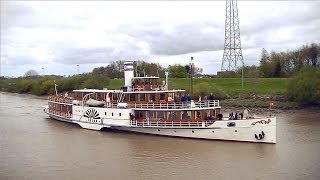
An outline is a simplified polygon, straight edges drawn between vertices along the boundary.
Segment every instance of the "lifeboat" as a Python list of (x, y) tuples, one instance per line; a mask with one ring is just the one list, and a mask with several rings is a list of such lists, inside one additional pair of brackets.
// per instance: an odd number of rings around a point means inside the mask
[(101, 107), (104, 106), (104, 101), (100, 101), (96, 100), (90, 98), (90, 99), (86, 101), (86, 104), (89, 106), (97, 107)]

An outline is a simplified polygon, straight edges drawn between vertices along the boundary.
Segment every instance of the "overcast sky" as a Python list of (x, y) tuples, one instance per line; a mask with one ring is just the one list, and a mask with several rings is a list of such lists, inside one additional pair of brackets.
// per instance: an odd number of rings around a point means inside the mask
[[(178, 1), (172, 2), (166, 1), (162, 2), (152, 1), (122, 1), (118, 2), (96, 1), (89, 2), (83, 1), (47, 1), (43, 2), (37, 1), (28, 2), (6, 1), (1, 1), (1, 76), (23, 76), (26, 71), (32, 69), (45, 74), (72, 75), (77, 73), (77, 64), (79, 64), (80, 73), (91, 71), (94, 67), (105, 66), (111, 61), (122, 60), (144, 60), (148, 62), (157, 62), (166, 67), (176, 63), (185, 64), (190, 62), (190, 57), (194, 56), (194, 62), (204, 67), (204, 73), (216, 73), (221, 67), (224, 39), (225, 1)], [(294, 50), (307, 43), (320, 43), (320, 1), (238, 1), (242, 47), (245, 65), (259, 64), (261, 49), (264, 48), (268, 51), (278, 51)]]

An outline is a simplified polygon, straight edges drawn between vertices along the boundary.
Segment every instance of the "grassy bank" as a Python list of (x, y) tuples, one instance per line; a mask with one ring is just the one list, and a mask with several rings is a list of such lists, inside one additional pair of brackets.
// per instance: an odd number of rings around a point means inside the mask
[[(268, 108), (271, 101), (274, 103), (274, 108), (289, 109), (298, 107), (297, 103), (289, 102), (286, 95), (287, 93), (287, 78), (244, 78), (244, 87), (242, 90), (241, 78), (194, 78), (194, 91), (195, 99), (199, 94), (206, 95), (210, 94), (212, 92), (215, 96), (221, 100), (221, 105), (233, 107), (257, 107)], [(48, 93), (53, 93), (54, 84), (53, 81), (53, 77), (42, 78), (30, 80), (23, 80), (19, 83), (19, 79), (12, 80), (8, 79), (4, 80), (0, 80), (0, 86), (14, 89), (13, 86), (17, 86), (18, 93), (28, 93), (40, 95)], [(77, 87), (80, 88), (86, 87), (90, 83), (84, 83), (79, 80), (80, 76), (64, 80), (57, 80), (58, 87), (58, 91), (71, 90)], [(186, 89), (190, 94), (191, 90), (191, 84), (189, 78), (169, 78), (169, 89)], [(124, 79), (110, 79), (107, 81), (100, 81), (100, 84), (103, 83), (105, 84), (94, 88), (100, 88), (102, 87), (110, 89), (119, 89), (124, 83)], [(41, 88), (49, 92), (43, 92), (39, 94), (34, 91), (34, 86), (43, 88)], [(71, 83), (73, 88), (64, 87)], [(92, 83), (94, 79), (87, 79), (88, 82)], [(29, 81), (35, 81), (33, 86)], [(46, 83), (46, 88), (41, 87)], [(3, 92), (7, 90), (2, 88)], [(16, 91), (8, 91), (12, 93)], [(83, 85), (78, 86), (79, 83)], [(31, 86), (29, 87), (23, 87), (25, 86)]]
[[(242, 90), (242, 85), (241, 78), (194, 78), (194, 89), (195, 95), (201, 91), (206, 91), (207, 94), (212, 93), (216, 95), (221, 101), (221, 105), (225, 106), (234, 107), (252, 107), (269, 108), (271, 101), (273, 104), (273, 108), (280, 109), (292, 109), (300, 106), (295, 102), (288, 101), (286, 96), (287, 92), (287, 88), (288, 78), (244, 78), (244, 86)], [(185, 89), (189, 92), (191, 92), (191, 82), (189, 78), (170, 78), (169, 81), (169, 89)], [(111, 79), (109, 85), (107, 85), (107, 89), (116, 89), (120, 88), (124, 81), (123, 79)]]
[[(195, 92), (199, 85), (203, 84), (207, 84), (207, 90), (214, 93), (218, 90), (219, 92), (227, 94), (231, 96), (238, 96), (239, 94), (243, 94), (272, 95), (286, 95), (287, 78), (244, 78), (244, 88), (242, 88), (241, 78), (194, 78), (194, 90)], [(169, 89), (185, 89), (190, 92), (191, 90), (191, 84), (189, 78), (170, 78), (169, 81)], [(124, 79), (111, 79), (109, 84), (107, 86), (108, 89), (118, 89), (124, 83)]]

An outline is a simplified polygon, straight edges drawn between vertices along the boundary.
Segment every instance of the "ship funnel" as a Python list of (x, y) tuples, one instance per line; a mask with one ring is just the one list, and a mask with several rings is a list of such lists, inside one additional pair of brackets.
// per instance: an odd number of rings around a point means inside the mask
[(131, 87), (132, 83), (132, 79), (134, 76), (134, 74), (133, 61), (125, 61), (124, 64), (124, 72), (125, 86), (127, 87)]

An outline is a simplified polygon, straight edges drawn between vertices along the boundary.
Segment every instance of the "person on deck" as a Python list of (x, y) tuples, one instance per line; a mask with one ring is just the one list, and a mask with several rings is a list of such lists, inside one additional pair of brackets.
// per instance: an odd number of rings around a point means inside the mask
[(208, 100), (215, 100), (215, 98), (213, 94), (214, 93), (210, 93), (209, 97), (208, 95)]
[(191, 96), (188, 94), (186, 97), (186, 100), (189, 104), (191, 101)]
[(175, 95), (174, 98), (174, 102), (177, 102), (175, 103), (180, 102), (181, 99), (180, 99), (179, 95)]

